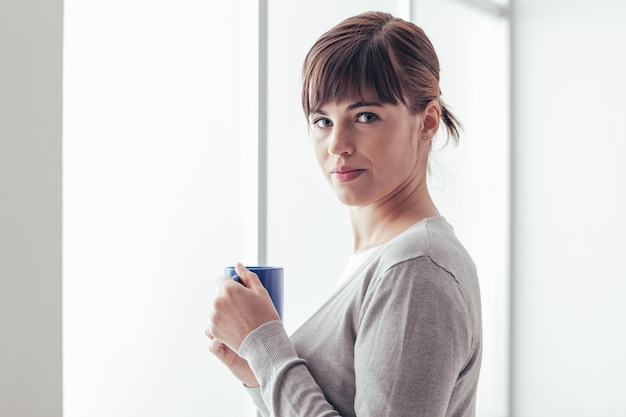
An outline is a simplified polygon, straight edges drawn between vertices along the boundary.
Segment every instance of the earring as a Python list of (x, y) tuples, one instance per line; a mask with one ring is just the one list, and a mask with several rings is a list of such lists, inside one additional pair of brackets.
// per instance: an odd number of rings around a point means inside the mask
[(423, 142), (427, 142), (431, 139), (427, 137), (423, 137), (422, 140)]

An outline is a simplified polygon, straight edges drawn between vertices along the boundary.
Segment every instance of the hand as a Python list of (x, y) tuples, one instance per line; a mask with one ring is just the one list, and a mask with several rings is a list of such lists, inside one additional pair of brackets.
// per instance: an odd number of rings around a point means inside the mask
[(220, 292), (213, 302), (213, 310), (209, 322), (208, 333), (236, 353), (246, 336), (253, 330), (265, 323), (276, 320), (281, 320), (266, 289), (264, 288), (257, 275), (248, 270), (242, 264), (237, 264), (235, 268), (240, 280), (239, 284), (228, 276), (223, 276), (218, 279), (218, 285)]
[(250, 388), (255, 388), (259, 386), (259, 384), (254, 374), (246, 361), (221, 342), (213, 337), (207, 329), (205, 332), (210, 341), (209, 350), (222, 361), (239, 380), (245, 385)]

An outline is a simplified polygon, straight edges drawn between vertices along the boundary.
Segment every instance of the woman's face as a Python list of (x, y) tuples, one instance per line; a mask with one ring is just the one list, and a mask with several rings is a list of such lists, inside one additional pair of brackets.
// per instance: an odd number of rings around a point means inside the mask
[(366, 95), (365, 102), (358, 99), (335, 103), (328, 103), (313, 111), (309, 117), (313, 145), (318, 162), (326, 178), (339, 199), (345, 204), (351, 206), (364, 206), (380, 204), (399, 199), (414, 187), (424, 185), (428, 153), (430, 143), (420, 140), (425, 130), (422, 115), (411, 115), (406, 106), (379, 102), (375, 100), (369, 101)]

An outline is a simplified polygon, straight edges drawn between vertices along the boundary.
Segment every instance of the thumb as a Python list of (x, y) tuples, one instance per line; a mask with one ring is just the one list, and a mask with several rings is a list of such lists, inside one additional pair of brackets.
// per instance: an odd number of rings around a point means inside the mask
[(235, 270), (240, 279), (240, 282), (246, 287), (251, 289), (255, 289), (259, 287), (263, 287), (263, 286), (257, 275), (246, 268), (240, 263), (235, 264)]

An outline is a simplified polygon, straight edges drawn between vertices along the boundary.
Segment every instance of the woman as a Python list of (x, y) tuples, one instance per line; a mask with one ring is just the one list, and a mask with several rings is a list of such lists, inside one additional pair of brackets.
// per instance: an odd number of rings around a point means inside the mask
[(383, 13), (369, 12), (345, 20), (318, 39), (306, 58), (303, 71), (303, 109), (309, 120), (313, 147), (323, 174), (341, 202), (348, 206), (354, 235), (354, 251), (336, 293), (299, 329), (289, 338), (258, 278), (240, 265), (236, 266), (244, 287), (226, 276), (219, 279), (220, 293), (215, 300), (207, 334), (211, 340), (210, 348), (248, 388), (262, 414), (277, 416), (473, 416), (482, 349), (479, 287), (473, 262), (433, 203), (426, 184), (428, 157), (432, 141), (442, 121), (453, 139), (458, 140), (457, 122), (440, 99), (438, 59), (432, 46), (420, 27)]

